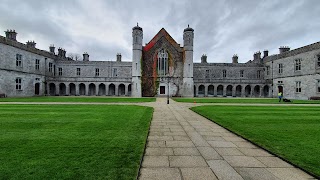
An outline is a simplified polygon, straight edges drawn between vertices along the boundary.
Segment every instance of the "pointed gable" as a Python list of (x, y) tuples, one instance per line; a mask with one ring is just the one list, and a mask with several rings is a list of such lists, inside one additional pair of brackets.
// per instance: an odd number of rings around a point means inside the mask
[(152, 39), (149, 43), (146, 44), (143, 48), (144, 51), (149, 51), (162, 37), (166, 38), (167, 41), (179, 52), (183, 51), (181, 50), (183, 49), (179, 46), (181, 45), (177, 43), (163, 27)]

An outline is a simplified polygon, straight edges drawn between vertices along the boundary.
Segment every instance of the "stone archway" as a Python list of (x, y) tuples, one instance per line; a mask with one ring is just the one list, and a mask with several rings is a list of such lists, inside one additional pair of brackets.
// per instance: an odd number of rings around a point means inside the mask
[(214, 96), (214, 86), (213, 85), (209, 85), (208, 88), (208, 96)]
[(254, 88), (254, 92), (253, 90), (254, 93), (254, 97), (260, 97), (260, 86), (258, 85), (257, 84)]
[(89, 85), (89, 90), (88, 95), (91, 96), (95, 96), (96, 94), (96, 88), (95, 84), (91, 83)]
[(102, 84), (99, 84), (98, 90), (98, 94), (99, 96), (106, 95), (106, 88), (105, 84), (101, 83)]
[(56, 95), (56, 87), (54, 83), (50, 83), (49, 86), (49, 95), (54, 96)]
[(120, 84), (118, 88), (118, 95), (121, 96), (125, 96), (125, 85), (124, 84)]
[(228, 85), (226, 91), (226, 96), (232, 96), (232, 92), (233, 86), (232, 85)]
[(251, 86), (249, 85), (248, 84), (245, 88), (245, 96), (247, 97), (251, 96)]
[(35, 83), (35, 95), (40, 95), (40, 83)]
[(64, 83), (60, 83), (59, 86), (59, 95), (62, 96), (66, 95), (66, 85)]
[(242, 86), (241, 85), (237, 85), (239, 86), (236, 86), (236, 97), (241, 97), (242, 90)]
[(217, 95), (219, 96), (223, 96), (223, 85), (219, 85), (217, 88)]
[(205, 94), (205, 86), (204, 85), (200, 85), (198, 89), (198, 95), (200, 96), (204, 96)]
[(84, 83), (80, 83), (79, 86), (79, 94), (82, 95), (86, 95), (86, 88)]
[(110, 96), (115, 96), (115, 85), (114, 84), (110, 84), (109, 87), (109, 91), (108, 91)]
[(269, 97), (269, 86), (267, 85), (265, 85), (263, 89), (264, 98), (265, 97)]
[(69, 86), (69, 95), (76, 95), (76, 85), (74, 83), (70, 83)]

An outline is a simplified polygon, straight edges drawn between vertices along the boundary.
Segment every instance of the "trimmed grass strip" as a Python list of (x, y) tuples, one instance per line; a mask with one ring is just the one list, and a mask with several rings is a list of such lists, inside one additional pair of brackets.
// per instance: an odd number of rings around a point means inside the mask
[(195, 103), (235, 103), (246, 104), (250, 103), (263, 104), (320, 104), (320, 101), (312, 100), (291, 100), (293, 101), (288, 103), (286, 102), (278, 102), (280, 101), (276, 98), (255, 98), (257, 99), (251, 98), (173, 98), (174, 100), (178, 102)]
[(0, 98), (0, 102), (86, 102), (91, 103), (89, 102), (109, 103), (130, 103), (149, 102), (155, 102), (156, 98), (133, 98), (127, 97), (129, 98), (123, 97), (116, 98), (112, 97), (89, 97), (77, 96), (79, 97), (71, 96), (56, 96), (58, 97), (52, 96), (43, 96), (39, 97), (28, 97), (4, 98)]
[(320, 107), (280, 107), (260, 106), (256, 107), (250, 106), (200, 106), (198, 107), (191, 107), (192, 110), (238, 134), (256, 143), (281, 157), (314, 174), (319, 177), (320, 177), (320, 127)]
[(0, 175), (2, 179), (135, 179), (137, 175), (144, 149), (148, 131), (152, 117), (153, 109), (149, 107), (136, 106), (110, 105), (0, 105)]

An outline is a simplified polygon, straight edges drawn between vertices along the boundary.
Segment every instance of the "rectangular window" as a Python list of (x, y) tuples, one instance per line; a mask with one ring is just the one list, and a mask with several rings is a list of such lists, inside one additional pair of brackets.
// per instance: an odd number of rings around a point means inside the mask
[(135, 65), (136, 67), (136, 71), (137, 69), (137, 63)]
[(279, 67), (278, 70), (279, 74), (282, 74), (283, 72), (283, 64), (279, 64), (278, 67)]
[(16, 54), (16, 66), (18, 67), (22, 67), (22, 55), (20, 54)]
[(295, 62), (295, 71), (300, 71), (301, 69), (301, 59), (296, 59)]
[(16, 78), (16, 90), (22, 90), (22, 85), (21, 87), (22, 79), (20, 78)]
[(258, 70), (257, 73), (257, 78), (260, 79), (261, 77), (261, 70)]
[(320, 93), (320, 80), (318, 80), (317, 88), (317, 92)]
[(53, 64), (51, 63), (49, 63), (49, 72), (52, 72)]
[(270, 75), (270, 67), (268, 65), (266, 68), (266, 75)]
[(317, 64), (320, 68), (320, 53), (317, 57)]
[(60, 66), (58, 69), (58, 75), (61, 76), (62, 76), (62, 68)]
[(41, 60), (37, 59), (35, 61), (35, 69), (38, 70), (40, 69), (40, 61)]
[(115, 67), (112, 72), (112, 76), (115, 77), (119, 76), (118, 75), (117, 70)]
[(81, 74), (81, 69), (79, 68), (77, 68), (77, 76), (80, 76)]
[(240, 70), (240, 77), (244, 77), (244, 70)]
[(205, 78), (209, 78), (209, 70), (206, 70)]
[(223, 76), (225, 79), (226, 75), (226, 70), (223, 70)]
[(298, 81), (296, 83), (296, 92), (299, 93), (301, 92), (301, 83), (302, 82)]
[(99, 68), (96, 68), (95, 71), (95, 76), (100, 76), (100, 73)]

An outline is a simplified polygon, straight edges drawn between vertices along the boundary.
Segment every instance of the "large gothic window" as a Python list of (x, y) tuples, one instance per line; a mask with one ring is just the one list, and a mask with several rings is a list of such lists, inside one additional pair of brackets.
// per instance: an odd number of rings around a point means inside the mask
[(160, 76), (164, 76), (168, 75), (169, 68), (168, 63), (168, 54), (163, 48), (162, 50), (158, 52), (158, 57), (157, 55), (158, 63), (158, 70), (157, 68), (158, 72), (159, 77)]

